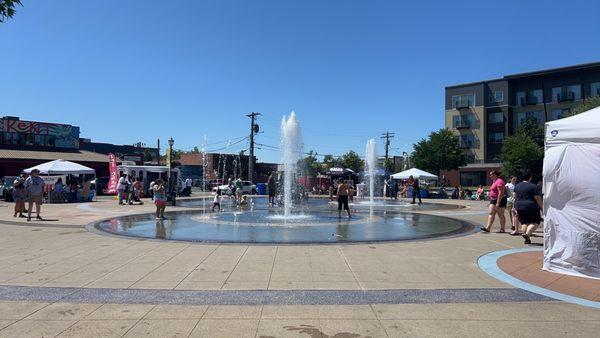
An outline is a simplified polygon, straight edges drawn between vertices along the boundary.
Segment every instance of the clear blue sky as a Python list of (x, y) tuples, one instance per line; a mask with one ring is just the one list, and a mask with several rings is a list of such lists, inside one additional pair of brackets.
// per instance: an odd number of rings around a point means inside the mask
[[(305, 150), (315, 149), (319, 154), (341, 154), (352, 148), (362, 155), (368, 138), (376, 137), (382, 154), (381, 132), (388, 130), (397, 134), (392, 143), (392, 155), (412, 148), (411, 144), (444, 125), (443, 86), (497, 77), (508, 74), (600, 60), (600, 1), (311, 1), (232, 1), (68, 0), (58, 1), (24, 0), (14, 19), (0, 25), (0, 115), (16, 115), (24, 119), (64, 123), (81, 126), (82, 136), (98, 141), (129, 144), (139, 141), (154, 144), (159, 137), (163, 143), (172, 134), (178, 148), (188, 149), (205, 141), (212, 143), (249, 134), (249, 120), (244, 114), (255, 110), (265, 115), (258, 120), (264, 133), (257, 135), (257, 142), (278, 146), (280, 117), (294, 108), (304, 130)], [(278, 153), (258, 149), (259, 161), (278, 161)], [(246, 146), (244, 141), (231, 148), (236, 151)], [(207, 147), (211, 150), (225, 145), (219, 143)]]

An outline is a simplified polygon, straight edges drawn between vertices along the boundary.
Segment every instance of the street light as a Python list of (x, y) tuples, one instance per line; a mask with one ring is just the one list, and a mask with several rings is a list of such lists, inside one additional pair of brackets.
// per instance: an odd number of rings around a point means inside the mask
[(404, 159), (404, 170), (408, 169), (409, 164), (408, 161), (409, 161), (408, 154), (407, 152), (403, 152), (402, 155)]
[(171, 173), (172, 163), (172, 156), (174, 141), (172, 137), (171, 136), (168, 140), (169, 150), (169, 156), (168, 160), (169, 164), (168, 171), (168, 191), (171, 198), (172, 204), (174, 207), (175, 205), (175, 195), (177, 194), (173, 194), (173, 186)]

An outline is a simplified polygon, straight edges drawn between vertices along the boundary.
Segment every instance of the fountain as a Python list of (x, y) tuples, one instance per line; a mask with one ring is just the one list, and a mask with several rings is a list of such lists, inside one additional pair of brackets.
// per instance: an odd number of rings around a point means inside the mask
[[(365, 202), (369, 209), (354, 204), (353, 219), (339, 219), (336, 205), (323, 198), (313, 198), (295, 206), (297, 164), (303, 155), (303, 145), (300, 128), (295, 112), (291, 112), (289, 116), (284, 116), (281, 122), (281, 162), (283, 166), (283, 190), (283, 210), (270, 205), (266, 198), (255, 198), (249, 205), (216, 213), (209, 212), (205, 200), (182, 200), (180, 204), (190, 209), (169, 211), (168, 221), (169, 229), (167, 235), (164, 221), (156, 221), (153, 213), (122, 216), (98, 222), (87, 227), (92, 231), (100, 231), (122, 236), (188, 241), (235, 243), (337, 243), (391, 241), (426, 239), (466, 233), (476, 226), (470, 223), (439, 216), (409, 212), (413, 210), (451, 210), (459, 207), (447, 204), (404, 205), (392, 202), (376, 202), (374, 197), (376, 174), (376, 146), (374, 138), (368, 141), (366, 147), (366, 164), (365, 169), (368, 173), (370, 200)], [(240, 177), (240, 156), (233, 156), (233, 179)], [(201, 152), (206, 155), (206, 137)], [(227, 155), (222, 171), (225, 177)], [(202, 163), (204, 168), (206, 173), (206, 163)]]
[(284, 218), (288, 219), (291, 215), (291, 211), (293, 206), (292, 198), (293, 192), (292, 184), (294, 180), (298, 159), (299, 161), (302, 155), (303, 146), (300, 127), (294, 111), (293, 110), (287, 118), (284, 116), (281, 123), (281, 160), (284, 170), (284, 184), (283, 188), (284, 204)]
[(376, 141), (372, 138), (367, 141), (365, 155), (365, 171), (368, 175), (369, 189), (369, 203), (374, 205), (374, 191), (376, 176), (376, 164), (377, 160), (376, 147)]

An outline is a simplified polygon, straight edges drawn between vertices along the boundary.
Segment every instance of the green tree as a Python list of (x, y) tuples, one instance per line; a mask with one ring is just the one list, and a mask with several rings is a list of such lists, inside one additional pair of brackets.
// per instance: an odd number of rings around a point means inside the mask
[(503, 166), (503, 170), (506, 175), (518, 175), (521, 170), (526, 169), (530, 170), (534, 174), (540, 174), (542, 170), (543, 159), (544, 155), (544, 149), (539, 145), (526, 133), (524, 128), (520, 128), (515, 135), (506, 138), (503, 144), (500, 157)]
[(20, 5), (22, 6), (21, 0), (0, 0), (0, 23), (2, 23), (7, 19), (12, 18), (16, 12), (15, 7), (15, 5)]
[(336, 166), (337, 164), (337, 162), (333, 155), (325, 155), (322, 162), (322, 170), (325, 171), (329, 170), (331, 168)]
[(518, 128), (516, 133), (520, 133), (528, 137), (535, 142), (538, 146), (543, 147), (544, 145), (544, 129), (542, 125), (534, 118), (526, 118), (523, 122)]
[(299, 160), (297, 165), (301, 175), (306, 175), (310, 177), (316, 177), (322, 170), (322, 165), (318, 162), (315, 151), (310, 151), (307, 156)]
[(195, 154), (199, 154), (200, 152), (197, 146), (194, 146), (192, 150), (191, 149), (190, 153)]
[(357, 153), (351, 150), (341, 156), (340, 161), (339, 160), (340, 165), (346, 168), (353, 170), (355, 172), (359, 172), (363, 169), (364, 165), (363, 161)]
[(434, 173), (441, 177), (441, 170), (456, 170), (458, 167), (466, 164), (466, 159), (460, 148), (458, 138), (453, 132), (447, 129), (440, 129), (439, 131), (433, 132), (429, 135), (428, 139), (422, 139), (417, 143), (413, 145), (413, 151), (410, 162), (414, 167)]
[(571, 116), (579, 114), (586, 111), (600, 106), (600, 96), (597, 96), (587, 99), (582, 103), (572, 109), (566, 116)]

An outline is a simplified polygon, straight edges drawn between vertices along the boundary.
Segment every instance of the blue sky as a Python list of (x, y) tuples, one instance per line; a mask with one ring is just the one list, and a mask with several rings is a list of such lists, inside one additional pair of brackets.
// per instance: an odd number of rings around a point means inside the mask
[[(447, 1), (260, 1), (169, 1), (131, 0), (126, 1), (24, 0), (14, 19), (0, 25), (0, 115), (15, 115), (25, 119), (80, 125), (83, 136), (98, 141), (128, 144), (140, 141), (150, 144), (174, 136), (176, 148), (189, 149), (206, 141), (210, 150), (224, 147), (228, 138), (234, 139), (249, 134), (248, 112), (257, 111), (264, 115), (258, 120), (264, 133), (258, 134), (256, 142), (278, 146), (280, 117), (295, 109), (303, 129), (305, 149), (338, 156), (351, 148), (363, 154), (367, 138), (377, 137), (380, 155), (384, 152), (379, 135), (385, 131), (395, 132), (391, 154), (400, 154), (429, 132), (444, 127), (444, 86), (546, 68), (600, 61), (600, 2), (594, 1)], [(261, 161), (278, 161), (278, 153), (259, 149), (256, 154)], [(243, 141), (231, 147), (236, 152), (248, 145)]]

